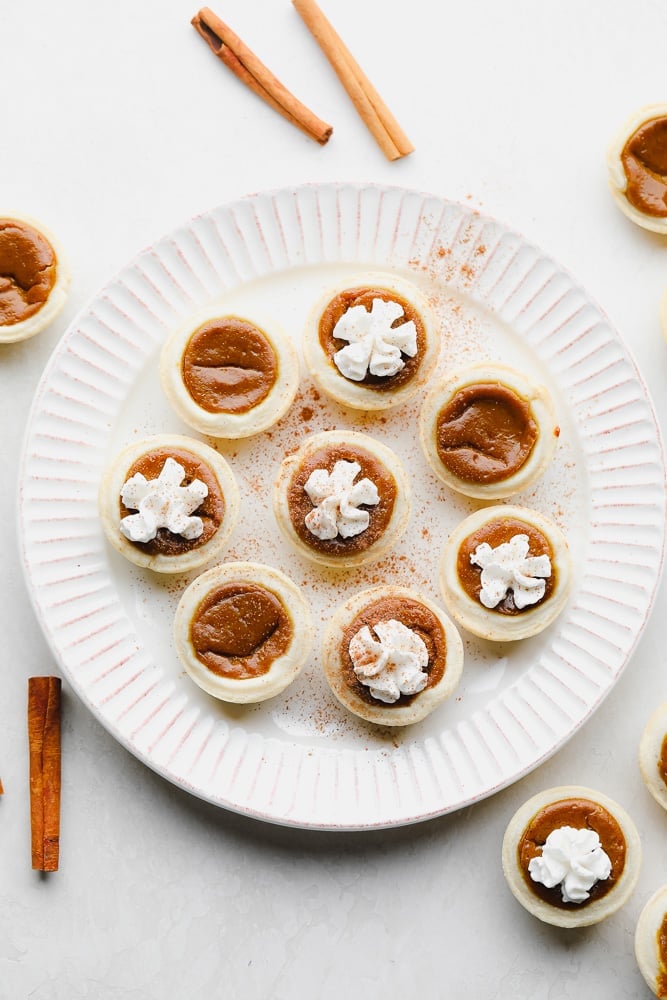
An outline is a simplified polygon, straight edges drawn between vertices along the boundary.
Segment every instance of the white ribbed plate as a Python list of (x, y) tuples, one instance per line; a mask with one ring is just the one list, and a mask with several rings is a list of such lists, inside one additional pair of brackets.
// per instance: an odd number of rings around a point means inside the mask
[[(641, 379), (625, 348), (601, 311), (559, 265), (499, 223), (442, 198), (391, 188), (321, 185), (261, 194), (203, 214), (140, 254), (76, 319), (55, 352), (37, 391), (28, 427), (20, 485), (20, 519), (26, 576), (39, 621), (72, 687), (113, 735), (149, 766), (189, 791), (230, 809), (281, 823), (324, 828), (361, 828), (405, 824), (457, 809), (514, 781), (554, 752), (592, 714), (623, 669), (648, 617), (661, 566), (665, 515), (664, 465), (656, 422)], [(259, 309), (279, 319), (298, 341), (309, 308), (329, 285), (344, 277), (361, 282), (367, 269), (395, 269), (412, 278), (429, 295), (442, 325), (442, 370), (485, 357), (511, 364), (546, 380), (557, 402), (561, 430), (557, 456), (539, 486), (516, 499), (555, 518), (568, 535), (576, 563), (576, 584), (570, 603), (556, 623), (539, 637), (508, 647), (467, 638), (464, 676), (457, 694), (425, 721), (407, 730), (377, 730), (340, 709), (321, 678), (317, 653), (285, 695), (251, 708), (224, 706), (198, 690), (179, 667), (171, 637), (171, 617), (187, 578), (163, 579), (132, 567), (104, 543), (97, 516), (95, 491), (105, 462), (127, 442), (155, 431), (188, 432), (173, 415), (158, 386), (157, 361), (164, 337), (196, 309), (223, 296), (230, 309)], [(449, 493), (428, 470), (416, 443), (417, 402), (386, 418), (353, 416), (319, 399), (305, 379), (296, 404), (278, 428), (253, 441), (221, 447), (239, 478), (245, 510), (225, 557), (265, 561), (283, 568), (309, 593), (318, 626), (351, 589), (389, 580), (413, 586), (438, 600), (435, 568), (446, 533), (476, 504)], [(278, 461), (303, 433), (337, 425), (366, 430), (396, 447), (412, 473), (415, 494), (411, 529), (392, 555), (374, 567), (335, 576), (305, 564), (276, 534), (267, 501)]]

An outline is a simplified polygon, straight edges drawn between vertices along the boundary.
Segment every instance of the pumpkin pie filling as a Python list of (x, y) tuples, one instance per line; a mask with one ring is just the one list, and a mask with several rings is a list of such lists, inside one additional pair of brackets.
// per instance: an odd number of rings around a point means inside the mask
[(244, 582), (231, 582), (212, 590), (197, 608), (190, 623), (190, 641), (197, 657), (209, 670), (220, 676), (241, 680), (259, 676), (267, 673), (276, 659), (285, 654), (293, 638), (293, 623), (290, 615), (277, 595), (261, 585)]
[(37, 313), (45, 304), (56, 281), (57, 259), (55, 251), (45, 236), (32, 226), (20, 220), (1, 218), (0, 223), (0, 325), (9, 326), (22, 322)]
[[(374, 625), (394, 619), (400, 622), (419, 636), (424, 643), (428, 652), (428, 665), (424, 668), (429, 677), (425, 689), (436, 686), (442, 678), (446, 669), (447, 649), (446, 637), (442, 625), (430, 609), (421, 603), (406, 597), (385, 597), (373, 602), (362, 609), (343, 631), (340, 646), (340, 660), (345, 683), (359, 698), (372, 705), (378, 704), (366, 685), (357, 678), (349, 649), (351, 640), (366, 625), (372, 632)], [(383, 703), (383, 707), (390, 709), (410, 704), (418, 694), (402, 694), (394, 703)]]
[(403, 324), (412, 321), (416, 328), (417, 354), (413, 357), (401, 353), (402, 368), (395, 374), (390, 376), (374, 375), (369, 370), (357, 384), (379, 392), (396, 389), (408, 383), (417, 373), (426, 347), (426, 329), (421, 316), (411, 303), (400, 295), (387, 289), (362, 286), (344, 290), (335, 296), (324, 309), (319, 322), (318, 333), (320, 344), (331, 364), (335, 367), (333, 359), (335, 354), (346, 345), (345, 341), (334, 336), (334, 328), (343, 315), (350, 309), (356, 306), (362, 306), (370, 313), (374, 299), (397, 303), (403, 308), (403, 315), (393, 322), (392, 327), (397, 328)]
[(656, 942), (658, 957), (658, 972), (656, 978), (656, 994), (658, 998), (667, 998), (667, 914), (666, 912), (656, 935)]
[(264, 333), (251, 322), (231, 316), (211, 320), (201, 325), (191, 336), (183, 353), (181, 367), (183, 381), (191, 397), (198, 406), (211, 413), (241, 414), (253, 409), (267, 397), (278, 379), (278, 361), (275, 350)]
[[(588, 799), (571, 798), (554, 802), (539, 810), (526, 827), (517, 845), (517, 859), (519, 868), (526, 883), (535, 894), (549, 904), (564, 909), (578, 909), (586, 906), (610, 892), (619, 880), (624, 869), (626, 856), (626, 842), (621, 827), (612, 814), (600, 804)], [(549, 888), (533, 880), (529, 872), (530, 860), (541, 856), (542, 849), (550, 834), (555, 830), (566, 826), (576, 829), (588, 829), (597, 832), (602, 848), (611, 861), (611, 872), (608, 878), (599, 880), (591, 887), (588, 900), (573, 903), (563, 902), (560, 885)]]
[[(397, 486), (394, 477), (382, 462), (363, 448), (341, 444), (321, 448), (304, 458), (295, 471), (287, 487), (287, 503), (290, 520), (299, 539), (316, 551), (336, 556), (365, 551), (381, 537), (390, 523), (397, 495)], [(379, 495), (379, 503), (372, 505), (361, 504), (358, 509), (367, 511), (369, 516), (369, 526), (359, 534), (345, 538), (339, 535), (332, 539), (321, 539), (311, 532), (306, 523), (306, 518), (315, 507), (304, 488), (311, 474), (319, 469), (331, 473), (337, 461), (356, 462), (361, 468), (356, 479), (368, 478), (374, 483)]]
[(474, 483), (497, 483), (510, 477), (521, 469), (529, 457), (538, 437), (538, 427), (528, 402), (507, 386), (500, 383), (481, 382), (467, 385), (459, 389), (440, 411), (437, 417), (435, 429), (437, 454), (444, 466), (459, 479)]
[(664, 784), (667, 785), (667, 734), (664, 735), (661, 745), (660, 755), (657, 764), (658, 773)]
[(625, 196), (630, 204), (644, 214), (657, 218), (667, 218), (667, 115), (649, 119), (639, 126), (626, 141), (621, 153), (621, 161), (626, 180)]
[[(199, 537), (189, 540), (162, 527), (158, 529), (155, 538), (147, 542), (130, 542), (135, 546), (150, 555), (177, 556), (203, 545), (213, 537), (222, 523), (225, 512), (225, 500), (217, 478), (208, 464), (196, 455), (181, 448), (151, 450), (145, 453), (129, 467), (125, 476), (126, 481), (139, 472), (148, 480), (157, 479), (167, 459), (172, 458), (182, 466), (185, 472), (182, 485), (186, 486), (197, 479), (204, 483), (208, 489), (208, 494), (194, 513), (203, 521), (203, 531)], [(121, 519), (133, 513), (133, 509), (126, 507), (121, 499), (119, 506)]]
[(508, 542), (517, 535), (527, 535), (529, 543), (529, 556), (547, 555), (551, 562), (551, 575), (545, 579), (545, 591), (541, 599), (526, 608), (520, 609), (516, 607), (511, 589), (507, 593), (492, 610), (504, 615), (517, 615), (549, 599), (557, 584), (557, 578), (552, 547), (547, 537), (533, 525), (514, 518), (498, 519), (488, 522), (465, 538), (458, 550), (457, 561), (457, 572), (459, 581), (466, 594), (474, 601), (479, 601), (482, 588), (481, 575), (481, 568), (471, 562), (471, 557), (482, 543), (486, 543), (493, 548)]

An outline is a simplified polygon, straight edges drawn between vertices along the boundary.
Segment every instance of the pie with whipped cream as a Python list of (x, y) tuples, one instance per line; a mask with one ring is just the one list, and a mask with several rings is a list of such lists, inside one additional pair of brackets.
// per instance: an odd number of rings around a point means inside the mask
[(463, 645), (456, 627), (438, 606), (428, 599), (407, 588), (387, 585), (365, 590), (348, 599), (335, 613), (326, 630), (323, 641), (323, 660), (325, 676), (336, 698), (350, 711), (365, 720), (387, 726), (404, 726), (421, 720), (451, 695), (460, 679), (463, 665)]
[(304, 666), (311, 651), (313, 632), (309, 605), (298, 587), (283, 573), (269, 566), (247, 562), (231, 562), (213, 568), (202, 574), (184, 591), (175, 614), (174, 631), (177, 652), (190, 677), (204, 690), (223, 701), (235, 703), (256, 703), (278, 695), (292, 682)]
[(273, 494), (274, 513), (281, 531), (302, 555), (322, 565), (340, 568), (357, 566), (380, 557), (397, 542), (407, 526), (410, 509), (410, 487), (408, 478), (398, 457), (391, 449), (368, 435), (356, 431), (339, 430), (322, 432), (306, 438), (296, 452), (283, 460)]
[(525, 507), (506, 505), (497, 505), (479, 510), (465, 518), (450, 535), (444, 548), (440, 566), (440, 587), (446, 607), (459, 625), (482, 638), (498, 641), (513, 641), (537, 634), (549, 625), (565, 607), (572, 581), (571, 562), (567, 542), (559, 528), (545, 516)]
[(664, 885), (653, 894), (640, 913), (635, 932), (635, 953), (638, 966), (648, 986), (660, 1000), (667, 998), (667, 885)]
[(667, 234), (667, 104), (655, 104), (640, 108), (630, 116), (612, 140), (607, 153), (607, 164), (610, 189), (618, 207), (632, 221), (645, 229), (663, 234)]
[(420, 437), (423, 451), (434, 472), (449, 487), (468, 496), (483, 499), (501, 499), (525, 490), (537, 480), (552, 459), (559, 431), (551, 398), (545, 387), (534, 382), (525, 375), (509, 367), (484, 362), (450, 375), (431, 389), (423, 405), (420, 417)]
[(11, 213), (6, 215), (0, 214), (0, 343), (18, 342), (33, 336), (42, 331), (57, 315), (65, 303), (70, 280), (69, 268), (61, 248), (53, 235), (41, 224), (26, 216)]
[(502, 866), (509, 888), (521, 905), (540, 920), (556, 926), (570, 928), (595, 924), (617, 911), (628, 899), (636, 886), (641, 866), (641, 843), (635, 825), (622, 807), (601, 793), (582, 786), (561, 786), (538, 793), (520, 807), (508, 824), (502, 845)]
[(305, 359), (310, 373), (320, 388), (339, 403), (356, 409), (377, 411), (400, 405), (415, 395), (423, 386), (433, 370), (439, 351), (438, 334), (427, 299), (414, 285), (395, 275), (368, 273), (352, 285), (348, 282), (329, 290), (313, 310), (307, 322), (304, 340)]
[(229, 538), (237, 519), (239, 502), (236, 481), (225, 459), (209, 446), (186, 436), (163, 434), (144, 439), (128, 446), (114, 459), (101, 481), (98, 504), (103, 529), (110, 543), (133, 564), (162, 573), (182, 572), (199, 567), (219, 554)]
[(202, 433), (221, 438), (234, 439), (244, 438), (265, 431), (283, 417), (294, 400), (299, 384), (299, 365), (297, 353), (289, 337), (275, 321), (257, 320), (208, 310), (192, 318), (167, 340), (161, 353), (160, 376), (163, 390), (177, 413), (189, 426)]
[(649, 791), (653, 797), (663, 808), (667, 810), (667, 701), (657, 708), (648, 720), (641, 739), (639, 749), (639, 763), (642, 776)]

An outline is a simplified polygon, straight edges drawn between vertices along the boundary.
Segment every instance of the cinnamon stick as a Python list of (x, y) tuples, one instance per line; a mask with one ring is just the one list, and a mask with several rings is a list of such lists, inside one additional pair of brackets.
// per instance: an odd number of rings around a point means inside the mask
[(61, 680), (57, 676), (29, 677), (28, 686), (28, 719), (32, 869), (49, 872), (57, 871), (59, 862), (60, 801), (61, 781)]
[(330, 63), (355, 106), (362, 119), (380, 147), (389, 160), (395, 160), (414, 152), (414, 147), (383, 100), (368, 79), (342, 40), (314, 0), (293, 0), (293, 4)]
[(191, 23), (213, 51), (241, 81), (285, 118), (311, 138), (323, 146), (334, 132), (332, 126), (321, 120), (295, 97), (268, 69), (229, 26), (218, 17), (209, 8), (204, 7), (196, 14)]

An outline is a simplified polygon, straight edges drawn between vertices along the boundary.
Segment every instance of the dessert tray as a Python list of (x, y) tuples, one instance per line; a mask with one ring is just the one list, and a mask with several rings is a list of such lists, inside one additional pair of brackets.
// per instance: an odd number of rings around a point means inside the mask
[[(262, 193), (202, 214), (142, 252), (91, 301), (66, 332), (40, 381), (28, 425), (19, 485), (19, 515), (23, 564), (36, 615), (68, 682), (103, 725), (134, 755), (180, 787), (214, 803), (263, 820), (319, 829), (359, 829), (407, 824), (455, 810), (507, 786), (549, 757), (589, 718), (625, 668), (650, 611), (662, 564), (665, 517), (665, 470), (658, 429), (645, 387), (627, 350), (599, 308), (563, 268), (508, 228), (455, 202), (398, 188), (330, 184)], [(327, 288), (347, 278), (355, 284), (377, 270), (400, 273), (425, 292), (441, 327), (440, 374), (484, 359), (510, 365), (544, 381), (555, 401), (561, 431), (555, 458), (538, 484), (512, 501), (542, 511), (562, 527), (574, 557), (575, 584), (565, 611), (544, 633), (518, 643), (490, 643), (464, 633), (464, 675), (453, 697), (421, 722), (401, 730), (379, 728), (350, 715), (336, 702), (321, 674), (318, 639), (333, 610), (354, 592), (383, 582), (409, 586), (438, 603), (437, 566), (446, 536), (479, 502), (454, 494), (431, 473), (418, 444), (419, 399), (382, 415), (350, 411), (322, 397), (303, 370), (299, 393), (288, 415), (269, 432), (239, 442), (212, 441), (237, 474), (242, 513), (223, 558), (267, 563), (290, 575), (309, 597), (318, 632), (312, 661), (284, 694), (254, 706), (221, 704), (196, 687), (179, 665), (171, 632), (180, 594), (196, 573), (165, 578), (129, 564), (105, 542), (97, 513), (98, 484), (105, 466), (122, 447), (151, 433), (193, 433), (178, 420), (160, 389), (157, 360), (166, 336), (200, 308), (223, 301), (226, 312), (248, 307), (279, 320), (299, 344), (309, 310)], [(307, 563), (279, 536), (271, 510), (271, 488), (281, 461), (308, 433), (336, 428), (364, 431), (394, 448), (412, 475), (413, 500), (410, 527), (388, 557), (360, 569), (331, 570)]]

